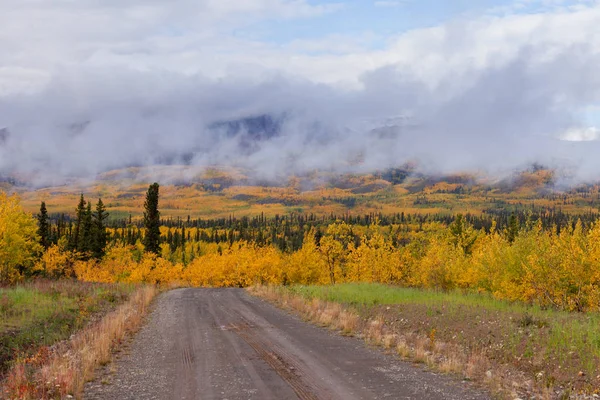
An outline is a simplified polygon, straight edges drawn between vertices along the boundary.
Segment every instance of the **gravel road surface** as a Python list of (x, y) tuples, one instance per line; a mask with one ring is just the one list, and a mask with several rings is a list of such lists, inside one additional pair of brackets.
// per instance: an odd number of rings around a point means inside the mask
[(142, 328), (122, 356), (95, 381), (88, 384), (84, 393), (84, 399), (229, 399), (265, 399), (338, 399), (342, 400), (365, 399), (488, 399), (489, 396), (466, 383), (444, 376), (425, 371), (421, 367), (401, 361), (376, 349), (370, 349), (359, 339), (343, 337), (324, 329), (313, 326), (266, 303), (249, 295), (241, 289), (180, 289), (161, 294), (147, 324)]

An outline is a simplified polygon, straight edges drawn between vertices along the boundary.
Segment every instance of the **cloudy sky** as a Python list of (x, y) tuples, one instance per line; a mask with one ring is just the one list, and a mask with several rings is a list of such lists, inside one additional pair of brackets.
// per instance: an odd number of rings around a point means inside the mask
[[(600, 162), (596, 160), (596, 141), (600, 136), (600, 1), (534, 0), (336, 0), (328, 1), (282, 0), (2, 0), (0, 6), (3, 19), (0, 34), (0, 127), (0, 172), (63, 176), (95, 173), (128, 165), (150, 164), (191, 151), (193, 164), (234, 164), (266, 174), (303, 171), (319, 168), (383, 168), (416, 159), (431, 170), (507, 170), (537, 161), (569, 168), (584, 179), (598, 178)], [(240, 138), (227, 138), (210, 127), (216, 122), (265, 114), (281, 120), (281, 135), (247, 149)], [(382, 126), (393, 130), (393, 134), (381, 133)]]

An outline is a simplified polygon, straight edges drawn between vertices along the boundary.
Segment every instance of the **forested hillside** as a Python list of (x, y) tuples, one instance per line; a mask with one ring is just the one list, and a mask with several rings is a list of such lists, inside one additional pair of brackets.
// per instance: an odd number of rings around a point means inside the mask
[[(561, 193), (532, 191), (491, 189), (478, 185), (443, 181), (421, 187), (419, 192), (398, 194), (403, 185), (350, 195), (353, 189), (322, 187), (322, 193), (343, 193), (358, 203), (391, 198), (397, 212), (387, 213), (382, 210), (363, 214), (355, 203), (344, 205), (343, 212), (296, 211), (280, 214), (259, 213), (255, 215), (214, 218), (172, 215), (173, 203), (185, 204), (196, 199), (191, 191), (186, 198), (175, 194), (198, 189), (170, 186), (160, 192), (160, 212), (152, 213), (148, 208), (148, 194), (137, 190), (144, 204), (125, 218), (119, 208), (114, 216), (111, 200), (91, 199), (80, 193), (78, 200), (70, 205), (72, 212), (64, 213), (53, 209), (60, 196), (49, 198), (38, 211), (38, 229), (33, 217), (19, 210), (18, 197), (2, 197), (5, 215), (1, 222), (20, 239), (12, 241), (11, 251), (2, 253), (3, 281), (10, 282), (29, 276), (70, 276), (89, 281), (166, 283), (175, 281), (196, 286), (247, 286), (255, 284), (330, 283), (367, 281), (445, 290), (460, 289), (489, 293), (501, 299), (518, 300), (547, 307), (581, 311), (598, 310), (600, 306), (598, 262), (600, 258), (598, 212), (594, 206), (598, 196), (598, 187), (592, 186)], [(198, 191), (217, 206), (229, 196), (222, 191), (253, 190), (279, 202), (310, 195), (293, 185), (286, 187), (230, 187), (221, 191)], [(442, 195), (453, 207), (445, 210), (420, 209), (416, 203)], [(474, 209), (469, 213), (452, 212), (478, 204), (485, 192), (488, 200), (498, 206), (494, 209)], [(406, 209), (400, 205), (412, 198), (414, 203)], [(151, 240), (147, 234), (150, 225), (156, 232)], [(370, 181), (371, 176), (346, 178)], [(320, 201), (332, 202), (332, 197), (322, 196)], [(149, 225), (150, 213), (155, 220)], [(22, 221), (18, 226), (11, 221)]]

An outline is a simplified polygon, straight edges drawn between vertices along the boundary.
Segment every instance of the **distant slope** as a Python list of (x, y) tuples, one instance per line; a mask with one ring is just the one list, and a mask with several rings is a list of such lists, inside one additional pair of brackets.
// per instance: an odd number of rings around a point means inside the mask
[(275, 181), (257, 181), (249, 178), (243, 170), (217, 167), (204, 169), (188, 166), (157, 166), (151, 168), (139, 167), (113, 171), (100, 175), (96, 181), (74, 180), (67, 185), (34, 189), (23, 186), (23, 182), (0, 180), (0, 189), (19, 193), (27, 210), (33, 213), (38, 211), (40, 201), (47, 201), (50, 213), (72, 214), (81, 193), (91, 199), (102, 197), (113, 218), (137, 217), (141, 215), (145, 193), (150, 182), (161, 182), (161, 208), (163, 217), (215, 218), (219, 217), (286, 214), (291, 213), (312, 213), (318, 215), (329, 215), (383, 213), (446, 214), (469, 213), (476, 214), (536, 208), (561, 211), (573, 214), (600, 209), (600, 187), (596, 185), (583, 185), (572, 189), (560, 191), (554, 187), (554, 172), (544, 169), (529, 170), (517, 172), (509, 179), (498, 180), (469, 174), (441, 176), (428, 176), (416, 173), (410, 166), (368, 174), (348, 174), (344, 175), (322, 172)]

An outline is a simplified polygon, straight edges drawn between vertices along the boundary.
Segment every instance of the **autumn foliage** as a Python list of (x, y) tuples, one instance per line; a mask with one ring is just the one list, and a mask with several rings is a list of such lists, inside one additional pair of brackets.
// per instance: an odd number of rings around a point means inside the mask
[(161, 237), (180, 237), (175, 247), (164, 241), (158, 254), (144, 252), (143, 230), (134, 244), (113, 240), (102, 259), (83, 259), (59, 242), (42, 254), (36, 239), (35, 220), (20, 210), (17, 198), (0, 195), (0, 279), (7, 283), (29, 273), (52, 277), (73, 276), (85, 281), (110, 282), (135, 282), (157, 284), (177, 282), (183, 285), (219, 287), (244, 287), (256, 284), (327, 284), (349, 282), (374, 282), (447, 291), (459, 290), (489, 293), (497, 298), (574, 311), (600, 311), (600, 222), (590, 224), (574, 223), (563, 229), (548, 229), (540, 223), (530, 222), (523, 227), (512, 226), (504, 229), (475, 229), (460, 215), (449, 225), (437, 222), (425, 222), (418, 227), (402, 226), (381, 226), (375, 221), (368, 226), (356, 226), (340, 221), (320, 227), (307, 229), (298, 251), (285, 251), (274, 245), (275, 236), (259, 233), (261, 240), (240, 240), (231, 235), (219, 243), (197, 238), (217, 236), (216, 230), (187, 226), (161, 228)]
[(348, 234), (350, 227), (342, 222), (330, 224), (320, 241), (315, 240), (315, 231), (311, 230), (306, 236), (302, 248), (294, 253), (284, 253), (269, 245), (261, 247), (247, 242), (236, 242), (228, 246), (215, 248), (214, 244), (199, 243), (206, 250), (186, 265), (148, 254), (135, 258), (139, 251), (135, 246), (113, 246), (101, 262), (76, 262), (74, 268), (77, 276), (85, 281), (164, 283), (175, 281), (192, 286), (231, 287), (243, 287), (255, 284), (323, 284), (347, 282), (377, 282), (414, 287), (448, 290), (465, 290), (490, 293), (498, 298), (575, 311), (600, 311), (600, 223), (585, 231), (580, 224), (559, 234), (544, 231), (537, 225), (521, 231), (511, 244), (504, 233), (493, 230), (488, 233), (474, 230), (466, 224), (459, 233), (439, 224), (431, 224), (422, 231), (410, 233), (410, 240), (406, 246), (397, 247), (392, 245), (392, 239), (379, 225), (372, 225), (363, 233), (357, 244)]
[(28, 269), (34, 265), (37, 256), (42, 248), (38, 241), (37, 231), (38, 227), (34, 218), (22, 210), (18, 196), (9, 196), (0, 190), (0, 283), (11, 283), (19, 280)]

